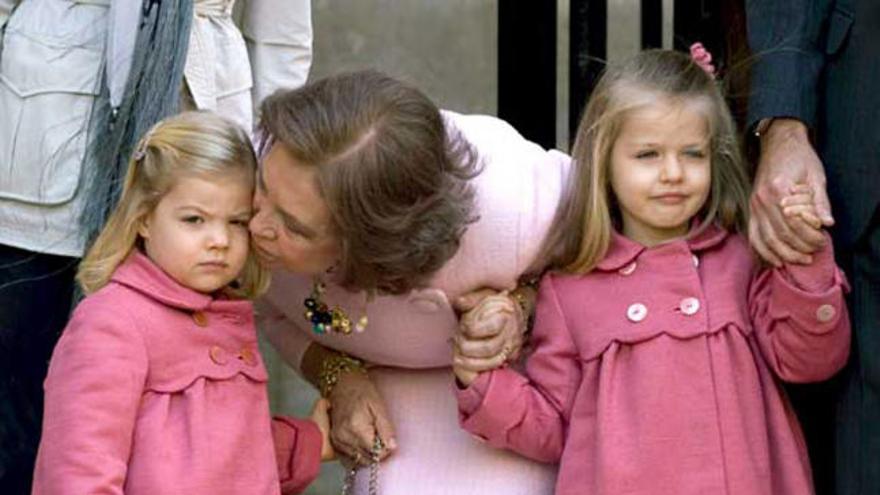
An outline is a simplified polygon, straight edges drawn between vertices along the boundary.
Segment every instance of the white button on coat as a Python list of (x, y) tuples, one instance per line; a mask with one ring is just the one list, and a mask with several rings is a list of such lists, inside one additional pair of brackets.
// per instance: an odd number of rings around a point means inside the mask
[(637, 262), (634, 261), (628, 265), (624, 267), (619, 269), (618, 272), (622, 275), (627, 276), (632, 274), (635, 270), (637, 266)]
[(697, 255), (692, 255), (692, 260), (695, 267), (699, 267), (700, 263), (700, 261)]
[(627, 317), (630, 321), (635, 322), (640, 322), (646, 318), (647, 314), (647, 308), (644, 304), (638, 303), (634, 303), (629, 306), (627, 310)]
[(836, 313), (835, 307), (829, 304), (822, 304), (816, 311), (816, 317), (819, 322), (826, 323), (830, 321), (835, 317)]
[(682, 313), (689, 316), (696, 314), (698, 312), (700, 307), (700, 303), (698, 299), (692, 297), (688, 297), (681, 300), (679, 307)]

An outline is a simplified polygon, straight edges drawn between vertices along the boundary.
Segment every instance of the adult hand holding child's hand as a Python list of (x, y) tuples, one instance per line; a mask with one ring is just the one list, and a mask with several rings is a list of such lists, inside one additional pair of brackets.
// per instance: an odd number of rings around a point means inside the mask
[(471, 384), (479, 373), (497, 368), (505, 364), (508, 360), (517, 358), (523, 343), (523, 331), (522, 326), (525, 320), (518, 303), (506, 291), (489, 295), (484, 292), (477, 296), (473, 293), (458, 299), (457, 307), (466, 310), (461, 317), (458, 331), (453, 339), (453, 369), (459, 381), (465, 385)]

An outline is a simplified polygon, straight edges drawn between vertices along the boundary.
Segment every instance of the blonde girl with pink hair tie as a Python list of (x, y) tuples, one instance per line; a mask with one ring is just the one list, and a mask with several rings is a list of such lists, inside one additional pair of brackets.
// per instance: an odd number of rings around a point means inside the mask
[[(753, 257), (743, 231), (747, 221), (749, 186), (732, 118), (710, 69), (709, 55), (698, 51), (697, 61), (677, 52), (652, 49), (606, 70), (588, 103), (573, 152), (574, 173), (543, 251), (553, 269), (540, 283), (531, 345), (535, 346), (522, 373), (506, 367), (476, 374), (454, 358), (461, 426), (492, 444), (543, 462), (559, 464), (557, 495), (705, 495), (813, 494), (810, 469), (801, 430), (782, 389), (782, 383), (826, 380), (844, 365), (850, 349), (850, 327), (844, 296), (847, 286), (815, 210), (809, 186), (794, 186), (780, 204), (789, 225), (816, 230), (827, 242), (807, 263), (764, 267)], [(503, 299), (487, 299), (475, 315), (515, 313)]]

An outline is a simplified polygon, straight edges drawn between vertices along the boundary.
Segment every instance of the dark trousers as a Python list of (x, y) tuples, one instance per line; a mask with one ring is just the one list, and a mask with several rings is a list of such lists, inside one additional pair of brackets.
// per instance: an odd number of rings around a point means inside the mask
[(73, 293), (75, 271), (78, 259), (30, 252), (0, 244), (0, 493), (7, 495), (30, 494), (33, 467), (40, 436), (43, 404), (43, 384), (53, 348), (69, 317)]
[(835, 413), (840, 392), (840, 373), (831, 380), (819, 383), (801, 384), (786, 384), (785, 388), (796, 412), (807, 444), (816, 492), (816, 495), (833, 495), (835, 479)]
[(841, 385), (836, 414), (836, 495), (869, 495), (880, 494), (880, 209), (877, 210), (868, 229), (851, 252), (848, 274), (852, 287), (850, 298), (850, 312), (853, 328), (853, 345), (849, 363), (840, 377)]
[(839, 265), (845, 272), (852, 288), (847, 300), (853, 334), (850, 358), (844, 370), (831, 380), (817, 384), (787, 385), (787, 390), (805, 433), (816, 487), (816, 495), (880, 495), (880, 210), (869, 226), (853, 247), (836, 246), (836, 254)]

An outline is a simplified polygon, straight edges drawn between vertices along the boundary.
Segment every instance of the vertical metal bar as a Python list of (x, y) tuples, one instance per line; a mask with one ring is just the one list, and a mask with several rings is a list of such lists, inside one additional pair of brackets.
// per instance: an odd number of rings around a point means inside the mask
[(570, 0), (570, 75), (569, 126), (572, 143), (576, 136), (576, 130), (585, 104), (602, 71), (607, 54), (607, 0)]
[(662, 48), (667, 49), (673, 49), (674, 45), (674, 15), (676, 0), (662, 0), (662, 30), (663, 34), (662, 41)]
[(556, 147), (556, 38), (557, 0), (544, 0), (537, 2), (530, 0), (499, 0), (498, 11), (499, 18), (498, 91), (498, 115), (516, 128), (527, 138), (547, 148)]
[(556, 85), (557, 89), (556, 102), (556, 148), (565, 151), (569, 151), (569, 114), (568, 110), (569, 100), (569, 77), (571, 65), (570, 48), (570, 0), (557, 0), (557, 37), (556, 44), (557, 50), (556, 71)]

